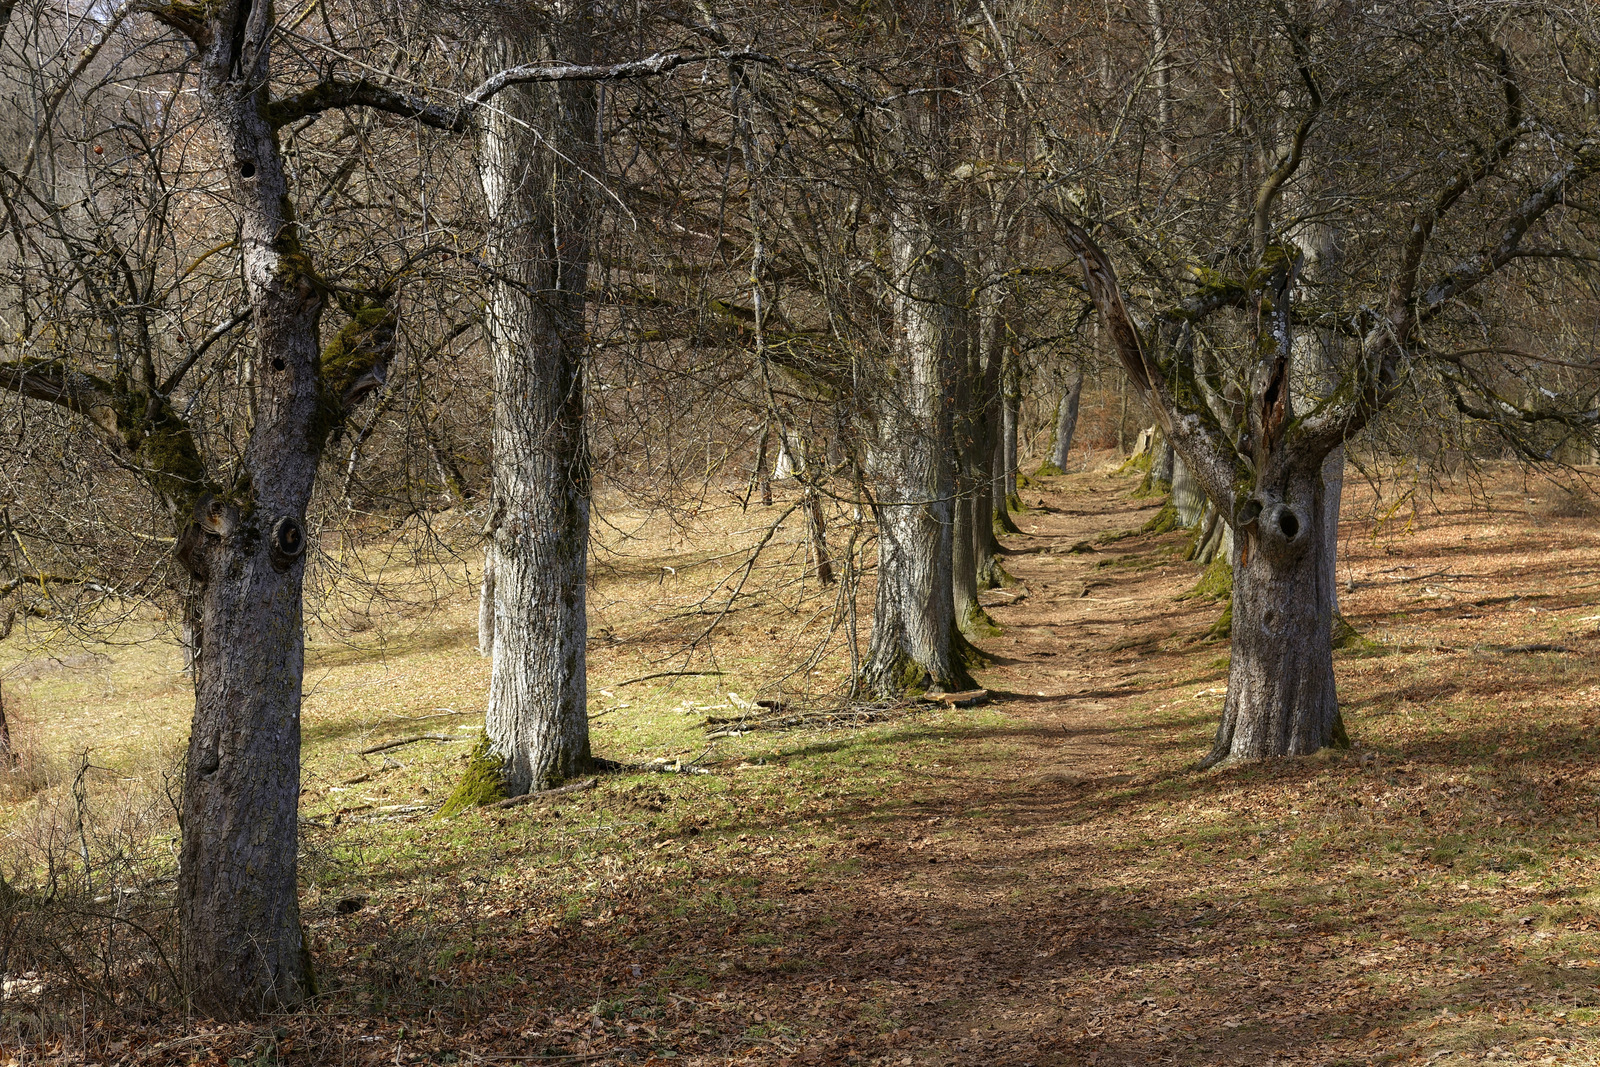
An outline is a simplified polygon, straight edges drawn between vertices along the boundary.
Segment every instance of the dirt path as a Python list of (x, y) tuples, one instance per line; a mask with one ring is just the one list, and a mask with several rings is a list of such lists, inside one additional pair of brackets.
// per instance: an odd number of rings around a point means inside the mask
[[(1192, 999), (1151, 999), (1152, 987), (1190, 985), (1185, 972), (1222, 965), (1218, 951), (1196, 952), (1183, 927), (1216, 911), (1182, 885), (1189, 872), (1175, 868), (1164, 886), (1108, 856), (1105, 838), (1125, 838), (1116, 822), (1120, 787), (1135, 787), (1150, 751), (1170, 747), (1170, 738), (1128, 729), (1124, 704), (1175, 684), (1222, 688), (1221, 648), (1184, 643), (1213, 622), (1219, 608), (1174, 599), (1194, 582), (1196, 568), (1176, 554), (1176, 538), (1130, 537), (1071, 552), (1085, 541), (1137, 530), (1160, 502), (1127, 500), (1127, 479), (1091, 474), (1059, 478), (1024, 494), (1033, 509), (1019, 520), (1024, 533), (1009, 538), (1005, 566), (1023, 583), (1014, 591), (984, 596), (1006, 633), (984, 644), (998, 660), (983, 676), (1007, 724), (966, 733), (964, 744), (992, 748), (930, 773), (937, 781), (888, 832), (866, 838), (859, 870), (789, 916), (808, 936), (808, 951), (843, 964), (835, 980), (877, 995), (898, 1026), (884, 1037), (886, 1063), (1036, 1064), (1194, 1062), (1243, 1052), (1262, 1063), (1263, 1041), (1237, 1041), (1230, 1011), (1208, 1019)], [(833, 1062), (853, 1048), (814, 1046), (795, 1062)], [(1163, 915), (1173, 896), (1196, 906)], [(1281, 1047), (1297, 1040), (1287, 1034), (1266, 1044)], [(853, 900), (841, 916), (839, 893)]]

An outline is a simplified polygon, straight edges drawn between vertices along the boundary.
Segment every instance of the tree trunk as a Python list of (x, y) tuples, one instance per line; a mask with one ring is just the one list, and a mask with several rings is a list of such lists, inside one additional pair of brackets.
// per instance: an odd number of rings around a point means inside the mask
[(1022, 532), (1010, 515), (1012, 503), (1008, 497), (1006, 488), (1009, 476), (1006, 454), (1006, 440), (1003, 428), (1003, 407), (995, 412), (996, 430), (994, 436), (991, 465), (991, 488), (993, 503), (993, 527), (996, 532), (1017, 533)]
[(1007, 508), (1020, 506), (1017, 483), (1017, 475), (1019, 468), (1019, 444), (1018, 439), (1021, 392), (1019, 372), (1013, 364), (1005, 367), (1002, 394), (1002, 436), (1005, 489), (1004, 497)]
[(952, 390), (953, 426), (956, 472), (952, 550), (952, 591), (956, 626), (969, 638), (992, 635), (998, 630), (979, 602), (978, 590), (984, 579), (986, 562), (984, 548), (993, 538), (992, 521), (984, 504), (990, 473), (987, 457), (993, 454), (988, 422), (988, 397), (999, 382), (999, 362), (1002, 357), (1003, 323), (992, 299), (985, 299), (975, 316), (962, 309), (948, 312), (953, 318), (976, 319), (976, 329), (958, 331), (960, 353), (954, 358), (956, 383)]
[(196, 1010), (227, 1019), (296, 1007), (314, 988), (296, 897), (303, 644), (302, 587), (306, 541), (304, 519), (326, 434), (326, 396), (340, 384), (325, 381), (318, 336), (323, 291), (299, 245), (277, 135), (267, 121), (265, 65), (273, 19), (229, 5), (205, 10), (208, 29), (196, 35), (200, 50), (199, 99), (230, 185), (228, 201), (238, 213), (244, 279), (255, 331), (256, 413), (231, 499), (201, 498), (210, 524), (187, 527), (188, 561), (199, 582), (200, 652), (197, 664), (195, 710), (185, 766), (177, 899), (182, 942), (179, 965)]
[(1182, 456), (1174, 450), (1171, 479), (1171, 499), (1178, 516), (1179, 525), (1184, 528), (1194, 528), (1201, 520), (1206, 500), (1203, 492)]
[(8, 720), (5, 709), (3, 688), (0, 688), (0, 758), (7, 769), (19, 763), (19, 757), (15, 750)]
[(988, 619), (977, 597), (978, 581), (977, 539), (974, 521), (975, 488), (967, 481), (964, 494), (962, 484), (967, 479), (958, 479), (958, 489), (952, 506), (953, 526), (951, 541), (951, 578), (954, 618), (957, 627), (969, 638), (983, 634)]
[(1084, 370), (1080, 367), (1076, 367), (1059, 402), (1054, 449), (1050, 462), (1065, 473), (1071, 445), (1075, 432), (1084, 380)]
[[(592, 766), (588, 729), (586, 679), (586, 567), (590, 504), (590, 466), (585, 440), (583, 371), (592, 179), (583, 173), (596, 157), (596, 91), (588, 82), (508, 89), (485, 114), (478, 129), (480, 172), (491, 222), (489, 256), (497, 276), (486, 320), (495, 373), (492, 530), (494, 589), (493, 656), (486, 726), (490, 753), (499, 760), (506, 794), (517, 795), (555, 784)], [(515, 52), (516, 31), (498, 35), (489, 47), (490, 70), (547, 57)], [(585, 36), (567, 25), (573, 47), (582, 49)], [(582, 61), (581, 56), (550, 46), (562, 59)]]
[(1174, 474), (1175, 460), (1175, 450), (1167, 437), (1162, 435), (1152, 460), (1151, 473), (1152, 488), (1159, 493), (1164, 493), (1171, 489)]
[(815, 557), (818, 580), (824, 586), (831, 585), (835, 580), (826, 539), (826, 528), (821, 496), (816, 488), (808, 486), (805, 491), (807, 522), (812, 550)]
[(1002, 513), (997, 509), (994, 491), (998, 436), (993, 415), (999, 414), (996, 409), (991, 409), (991, 418), (986, 421), (989, 432), (983, 446), (985, 463), (981, 469), (973, 499), (973, 524), (977, 545), (977, 565), (979, 588), (997, 588), (1012, 580), (1001, 565), (1000, 558), (1003, 549), (996, 535), (995, 528)]
[(871, 637), (860, 680), (864, 689), (885, 699), (920, 689), (958, 690), (973, 684), (958, 655), (963, 646), (954, 621), (951, 576), (953, 511), (952, 429), (949, 396), (957, 331), (948, 294), (960, 292), (960, 266), (940, 242), (938, 233), (909, 209), (899, 208), (889, 231), (890, 257), (898, 280), (888, 298), (899, 327), (893, 372), (881, 382), (867, 466), (876, 488), (874, 508), (878, 529), (878, 578)]
[(1335, 548), (1328, 540), (1325, 488), (1319, 463), (1310, 471), (1288, 471), (1280, 493), (1258, 492), (1245, 507), (1233, 550), (1232, 644), (1228, 692), (1214, 747), (1201, 766), (1273, 756), (1308, 754), (1345, 738), (1336, 696), (1331, 648), (1332, 590), (1327, 563)]

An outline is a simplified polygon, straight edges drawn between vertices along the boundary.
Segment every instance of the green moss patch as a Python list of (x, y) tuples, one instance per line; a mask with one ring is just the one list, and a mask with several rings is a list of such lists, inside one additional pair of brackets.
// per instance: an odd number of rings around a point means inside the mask
[(467, 769), (455, 789), (439, 810), (438, 818), (450, 818), (470, 808), (483, 806), (507, 798), (504, 776), (504, 761), (492, 751), (489, 739), (483, 734), (474, 746), (468, 757)]

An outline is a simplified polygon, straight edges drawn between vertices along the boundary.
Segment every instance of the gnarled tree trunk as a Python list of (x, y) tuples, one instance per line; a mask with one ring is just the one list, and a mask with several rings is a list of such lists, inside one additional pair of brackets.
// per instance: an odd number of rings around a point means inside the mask
[(324, 299), (299, 247), (278, 140), (266, 117), (266, 66), (272, 19), (253, 20), (246, 5), (205, 10), (204, 22), (173, 19), (200, 47), (199, 101), (223, 160), (239, 222), (244, 278), (256, 335), (257, 411), (243, 458), (238, 499), (203, 496), (185, 535), (187, 559), (199, 582), (200, 651), (195, 673), (195, 709), (185, 768), (177, 901), (182, 938), (181, 970), (197, 1010), (228, 1019), (296, 1006), (313, 990), (311, 971), (303, 940), (297, 897), (297, 844), (303, 648), (302, 587), (306, 541), (304, 520), (325, 435), (315, 430), (326, 391), (317, 330)]
[(1257, 490), (1245, 505), (1233, 550), (1232, 644), (1228, 689), (1223, 716), (1212, 751), (1200, 765), (1273, 756), (1307, 754), (1343, 739), (1331, 657), (1332, 585), (1329, 576), (1335, 546), (1328, 540), (1327, 493), (1320, 463), (1306, 463), (1286, 471), (1279, 486)]
[[(586, 570), (591, 478), (585, 439), (583, 374), (591, 201), (583, 166), (596, 156), (595, 89), (586, 82), (508, 89), (478, 126), (480, 174), (491, 220), (490, 258), (497, 278), (486, 318), (495, 374), (491, 540), (494, 607), (491, 683), (485, 723), (491, 754), (500, 760), (505, 791), (512, 796), (548, 786), (591, 766), (586, 693)], [(491, 70), (540, 57), (513, 54), (516, 28), (489, 47)], [(587, 38), (569, 25), (574, 48)]]

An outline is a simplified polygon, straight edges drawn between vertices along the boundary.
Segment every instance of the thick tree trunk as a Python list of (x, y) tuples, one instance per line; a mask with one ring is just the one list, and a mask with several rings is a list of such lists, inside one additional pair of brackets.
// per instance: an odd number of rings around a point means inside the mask
[(304, 518), (325, 436), (326, 393), (318, 336), (322, 292), (301, 253), (276, 133), (267, 122), (265, 65), (273, 22), (226, 5), (206, 10), (212, 28), (200, 36), (200, 100), (231, 186), (229, 201), (238, 213), (244, 277), (255, 329), (256, 417), (243, 455), (237, 500), (201, 499), (208, 523), (188, 527), (188, 560), (198, 579), (201, 647), (196, 670), (196, 704), (185, 769), (177, 902), (182, 941), (180, 965), (196, 1010), (230, 1019), (297, 1006), (313, 989), (311, 970), (303, 942), (297, 896), (297, 842), (303, 647), (302, 586), (306, 540)]
[(958, 489), (952, 508), (953, 526), (951, 541), (951, 579), (954, 617), (957, 627), (970, 638), (982, 634), (989, 622), (977, 596), (978, 578), (977, 540), (974, 519), (975, 489), (969, 484), (963, 496), (959, 480)]
[(1073, 371), (1058, 406), (1055, 440), (1051, 461), (1060, 470), (1065, 471), (1077, 421), (1084, 379), (1084, 370), (1078, 366)]
[[(591, 767), (586, 690), (586, 566), (590, 505), (590, 469), (585, 440), (583, 369), (589, 248), (590, 179), (582, 170), (595, 156), (595, 90), (588, 82), (508, 89), (486, 113), (479, 128), (480, 175), (491, 220), (490, 258), (498, 276), (486, 316), (496, 382), (493, 422), (493, 525), (494, 625), (491, 682), (485, 722), (491, 753), (501, 761), (505, 791), (512, 796), (549, 786)], [(542, 57), (513, 53), (514, 33), (501, 35), (490, 48), (491, 70)]]
[(986, 443), (984, 451), (987, 462), (981, 471), (973, 501), (973, 530), (977, 545), (977, 567), (979, 588), (997, 588), (1011, 580), (999, 560), (1003, 549), (994, 531), (999, 515), (994, 494), (994, 460), (998, 453), (991, 424), (991, 440)]
[(993, 526), (996, 532), (1019, 533), (1020, 529), (1010, 515), (1012, 501), (1008, 498), (1006, 489), (1009, 473), (1007, 466), (1005, 436), (1003, 430), (1003, 414), (1001, 410), (995, 412), (996, 428), (993, 445), (991, 487), (993, 503)]
[(1308, 754), (1345, 738), (1336, 696), (1331, 645), (1333, 594), (1327, 563), (1335, 548), (1328, 540), (1325, 489), (1319, 464), (1309, 472), (1290, 472), (1278, 493), (1257, 493), (1245, 507), (1233, 550), (1232, 644), (1228, 692), (1214, 747), (1200, 766), (1275, 756)]
[(908, 209), (899, 210), (890, 229), (890, 255), (898, 281), (889, 297), (899, 329), (895, 371), (881, 382), (867, 466), (876, 491), (874, 508), (878, 529), (878, 578), (871, 637), (860, 680), (863, 689), (882, 697), (895, 697), (913, 689), (960, 689), (972, 684), (959, 656), (962, 645), (954, 620), (951, 578), (954, 480), (950, 390), (957, 330), (948, 294), (960, 292), (960, 267), (929, 226)]
[(1162, 435), (1152, 460), (1151, 473), (1152, 488), (1157, 492), (1164, 493), (1172, 488), (1176, 458), (1175, 450), (1167, 437)]

